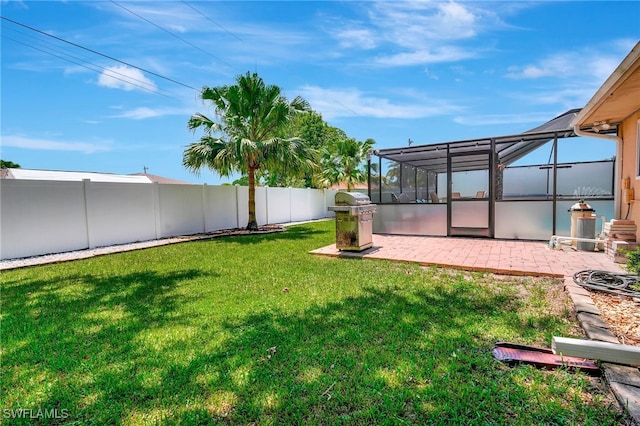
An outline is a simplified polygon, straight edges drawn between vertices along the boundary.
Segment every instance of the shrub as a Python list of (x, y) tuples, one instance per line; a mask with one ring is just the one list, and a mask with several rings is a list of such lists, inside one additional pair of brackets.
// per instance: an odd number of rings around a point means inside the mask
[(626, 251), (626, 256), (628, 260), (625, 266), (626, 270), (631, 273), (636, 275), (640, 275), (640, 248), (636, 248), (635, 250), (630, 250)]

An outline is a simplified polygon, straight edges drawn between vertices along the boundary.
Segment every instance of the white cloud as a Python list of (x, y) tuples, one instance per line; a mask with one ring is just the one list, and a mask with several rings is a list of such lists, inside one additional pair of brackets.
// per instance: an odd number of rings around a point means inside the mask
[(20, 6), (21, 9), (29, 9), (28, 5), (22, 0), (2, 0), (1, 3), (2, 4), (6, 4), (11, 3), (15, 6), (16, 5)]
[(393, 102), (386, 98), (368, 95), (357, 89), (325, 89), (315, 86), (305, 86), (300, 89), (300, 95), (308, 101), (314, 110), (320, 113), (326, 121), (340, 117), (352, 117), (356, 116), (380, 118), (389, 118), (412, 119), (435, 116), (459, 111), (459, 108), (444, 101), (433, 100), (429, 103), (418, 103), (414, 102), (402, 104)]
[(370, 13), (372, 21), (379, 29), (383, 29), (389, 40), (404, 47), (422, 46), (426, 43), (430, 45), (436, 41), (468, 39), (476, 35), (481, 23), (481, 14), (476, 11), (472, 11), (469, 5), (463, 5), (459, 3), (449, 2), (376, 2), (372, 8)]
[(139, 120), (144, 119), (150, 118), (157, 117), (164, 115), (160, 110), (155, 110), (150, 108), (144, 107), (140, 107), (132, 110), (127, 111), (118, 115), (112, 117), (117, 118), (127, 118)]
[(194, 110), (189, 110), (186, 108), (156, 108), (156, 109), (145, 107), (139, 107), (134, 109), (128, 110), (116, 115), (111, 116), (111, 118), (124, 118), (138, 120), (165, 116), (180, 115), (185, 115), (189, 116), (194, 113)]
[(351, 28), (353, 29), (338, 30), (335, 34), (335, 37), (339, 40), (340, 46), (344, 48), (358, 47), (364, 49), (374, 49), (377, 45), (373, 31), (366, 29)]
[(111, 151), (111, 141), (105, 141), (93, 143), (66, 141), (63, 142), (46, 139), (32, 138), (21, 136), (9, 135), (7, 136), (2, 136), (1, 144), (4, 146), (27, 149), (40, 150), (65, 151), (76, 151), (88, 154), (101, 151)]
[(541, 60), (536, 64), (530, 64), (522, 66), (512, 66), (508, 68), (508, 72), (506, 76), (513, 79), (533, 79), (545, 77), (557, 77), (574, 75), (580, 65), (579, 55), (572, 53), (561, 53), (553, 55)]
[(522, 104), (526, 103), (536, 105), (557, 105), (568, 109), (580, 107), (586, 104), (596, 90), (592, 86), (577, 85), (558, 90), (546, 90), (532, 91), (514, 96), (512, 97), (517, 100)]
[(143, 90), (155, 92), (158, 88), (153, 81), (144, 76), (144, 74), (138, 69), (122, 65), (118, 65), (120, 66), (108, 67), (100, 74), (97, 85), (110, 88), (121, 89), (128, 91), (135, 90)]
[[(365, 17), (360, 21), (343, 22), (336, 19), (330, 31), (331, 35), (339, 40), (340, 48), (370, 50), (376, 48), (383, 48), (390, 53), (380, 54), (372, 59), (376, 64), (384, 66), (405, 66), (422, 65), (447, 62), (454, 62), (479, 56), (487, 48), (476, 45), (462, 46), (460, 42), (474, 39), (486, 28), (494, 28), (500, 24), (494, 12), (481, 9), (479, 4), (450, 2), (375, 2), (365, 10)], [(336, 33), (334, 27), (343, 28)]]
[(630, 49), (626, 41), (613, 41), (605, 47), (592, 46), (578, 50), (559, 52), (541, 59), (534, 63), (510, 66), (505, 76), (512, 79), (535, 79), (547, 77), (570, 79), (577, 77), (586, 79), (585, 84), (601, 84), (615, 69), (621, 62)]
[(187, 31), (185, 27), (181, 25), (178, 25), (170, 24), (169, 27), (171, 31), (176, 32), (182, 33), (186, 33)]
[(425, 67), (423, 71), (427, 78), (434, 80), (438, 80), (439, 78), (439, 76), (431, 71), (427, 68)]
[(445, 47), (428, 50), (417, 50), (409, 52), (400, 53), (395, 55), (378, 57), (375, 62), (381, 65), (392, 66), (402, 66), (411, 65), (430, 64), (448, 62), (453, 62), (474, 57), (475, 53), (470, 51), (466, 51), (453, 46), (443, 46)]
[(528, 123), (538, 124), (546, 122), (553, 117), (553, 114), (547, 113), (527, 113), (525, 114), (489, 114), (483, 115), (471, 114), (464, 116), (459, 116), (454, 118), (453, 121), (459, 124), (464, 125), (476, 126), (483, 125), (525, 124)]
[[(203, 18), (193, 10), (176, 2), (126, 2), (121, 6), (114, 4), (95, 3), (91, 2), (93, 6), (99, 9), (109, 8), (122, 16), (126, 20), (130, 21), (130, 25), (136, 25), (148, 27), (150, 22), (162, 28), (166, 28), (173, 32), (177, 32), (182, 33), (187, 32), (186, 26), (191, 27), (197, 27), (203, 25)], [(144, 16), (144, 20), (140, 18)]]

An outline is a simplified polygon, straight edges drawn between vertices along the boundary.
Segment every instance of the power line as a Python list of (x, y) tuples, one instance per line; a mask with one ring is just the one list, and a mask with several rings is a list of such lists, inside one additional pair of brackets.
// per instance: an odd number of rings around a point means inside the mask
[[(148, 87), (132, 82), (133, 81), (148, 85), (148, 83), (126, 75), (117, 71), (113, 70), (85, 61), (88, 64), (93, 66), (94, 68), (68, 58), (69, 57), (82, 60), (81, 59), (65, 53), (68, 57), (65, 57), (23, 42), (12, 38), (2, 34), (1, 37), (22, 45), (33, 49), (69, 62), (98, 73), (102, 68), (103, 74), (107, 75), (112, 78), (142, 89), (149, 92), (174, 99), (178, 99), (175, 97), (161, 93)], [(116, 77), (117, 74), (125, 78)]]
[(200, 90), (194, 87), (170, 78), (134, 65), (110, 56), (94, 50), (58, 37), (47, 33), (30, 26), (0, 15), (0, 17), (4, 20), (28, 29), (30, 30), (73, 46), (106, 58), (128, 66), (139, 70), (165, 80), (193, 90), (200, 93)]
[(193, 10), (198, 13), (205, 18), (216, 25), (224, 31), (238, 40), (244, 43), (244, 40), (243, 40), (238, 36), (225, 28), (205, 14), (190, 4), (183, 0), (182, 1), (182, 3), (189, 7)]
[(136, 13), (113, 0), (111, 0), (112, 3), (146, 22), (165, 32), (183, 42), (197, 49), (218, 61), (232, 68), (233, 66), (198, 46), (181, 37), (153, 22)]
[[(189, 85), (146, 69), (137, 66), (78, 44), (47, 33), (41, 30), (3, 16), (0, 16), (4, 20), (27, 29), (54, 39), (89, 52), (139, 70), (162, 79), (195, 91), (200, 94), (201, 90)], [(208, 52), (152, 22), (112, 0), (113, 3), (121, 8), (147, 22), (175, 37), (187, 44), (203, 52), (228, 66), (234, 68), (231, 65), (221, 60)], [(186, 5), (206, 18), (240, 41), (244, 41), (234, 34), (227, 30), (185, 1), (181, 1)], [(336, 98), (331, 100), (357, 116), (362, 115), (337, 100)], [(33, 48), (37, 50), (41, 49)], [(82, 64), (77, 64), (83, 66)]]
[[(64, 60), (96, 72), (102, 71), (102, 73), (119, 80), (140, 88), (147, 91), (159, 94), (176, 99), (175, 97), (163, 94), (156, 90), (156, 85), (136, 78), (107, 67), (96, 64), (85, 58), (74, 55), (60, 48), (60, 46), (46, 40), (38, 38), (14, 28), (5, 28), (11, 31), (31, 40), (33, 44), (10, 37), (3, 33), (1, 37), (27, 47)], [(113, 76), (113, 74), (122, 76), (124, 79)], [(130, 83), (136, 82), (141, 84)], [(57, 54), (51, 52), (57, 52)]]

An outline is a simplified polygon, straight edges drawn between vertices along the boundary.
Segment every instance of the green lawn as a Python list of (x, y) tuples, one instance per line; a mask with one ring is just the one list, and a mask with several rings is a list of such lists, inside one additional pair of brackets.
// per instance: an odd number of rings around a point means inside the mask
[(558, 304), (562, 286), (557, 280), (505, 277), (377, 261), (336, 259), (309, 255), (308, 251), (334, 242), (334, 222), (328, 221), (290, 227), (285, 233), (223, 238), (174, 245), (2, 273), (2, 421), (6, 424), (31, 424), (35, 419), (9, 419), (16, 409), (56, 410), (57, 418), (45, 422), (84, 424), (337, 424), (571, 424), (594, 425), (619, 424), (626, 421), (609, 396), (586, 375), (559, 371), (540, 371), (527, 366), (512, 368), (493, 360), (491, 350), (497, 340), (549, 346), (553, 335), (575, 336), (576, 327), (567, 305)]

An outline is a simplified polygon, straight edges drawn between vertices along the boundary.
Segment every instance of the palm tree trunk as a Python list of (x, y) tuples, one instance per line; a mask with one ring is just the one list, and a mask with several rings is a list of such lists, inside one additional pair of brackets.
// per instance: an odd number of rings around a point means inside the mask
[(254, 231), (258, 230), (258, 226), (256, 218), (255, 190), (255, 168), (249, 166), (248, 173), (248, 189), (249, 193), (248, 202), (248, 211), (249, 215), (247, 227), (246, 229), (249, 230)]

